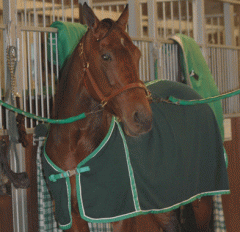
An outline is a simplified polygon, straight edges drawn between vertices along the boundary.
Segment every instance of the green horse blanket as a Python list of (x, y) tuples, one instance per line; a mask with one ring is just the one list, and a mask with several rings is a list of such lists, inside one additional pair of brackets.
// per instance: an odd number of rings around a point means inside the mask
[[(78, 164), (76, 177), (77, 191), (79, 210), (82, 218), (90, 222), (111, 222), (149, 213), (161, 213), (169, 211), (207, 195), (229, 194), (229, 187), (222, 140), (214, 114), (209, 105), (182, 106), (163, 102), (153, 102), (151, 106), (153, 111), (153, 128), (149, 133), (136, 137), (129, 137), (123, 132), (121, 124), (113, 117), (108, 133), (99, 146), (88, 157)], [(55, 165), (44, 151), (42, 158), (43, 169), (52, 196), (55, 200), (56, 216), (61, 229), (69, 229), (72, 223), (71, 214), (71, 189), (68, 172), (65, 172)], [(186, 85), (179, 83), (167, 81), (156, 81), (148, 84), (148, 88), (154, 97), (167, 99), (170, 95), (178, 98), (187, 100), (201, 98), (195, 91)]]

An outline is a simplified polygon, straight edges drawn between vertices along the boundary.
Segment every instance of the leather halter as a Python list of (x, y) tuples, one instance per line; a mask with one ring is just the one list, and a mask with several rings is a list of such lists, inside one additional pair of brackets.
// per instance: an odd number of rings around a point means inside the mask
[[(151, 100), (151, 94), (148, 90), (144, 84), (140, 79), (139, 82), (137, 82), (128, 84), (119, 89), (113, 91), (110, 95), (111, 96), (104, 96), (104, 95), (98, 86), (91, 73), (89, 69), (89, 62), (86, 61), (84, 51), (83, 45), (84, 47), (83, 41), (79, 44), (80, 48), (80, 52), (79, 56), (81, 57), (82, 55), (83, 62), (83, 66), (84, 70), (87, 75), (89, 81), (90, 81), (92, 88), (93, 89), (95, 93), (91, 93), (89, 90), (89, 88), (86, 83), (86, 80), (84, 80), (84, 83), (86, 88), (91, 96), (96, 100), (100, 101), (102, 107), (106, 106), (110, 100), (114, 99), (113, 98), (127, 90), (135, 88), (140, 88), (144, 89), (146, 93), (146, 97), (150, 100)], [(106, 37), (106, 34), (103, 38), (99, 39), (97, 39), (98, 42), (104, 38)], [(107, 35), (111, 34), (108, 31)], [(97, 98), (93, 96), (97, 96), (98, 100)], [(112, 31), (112, 29), (109, 30)]]

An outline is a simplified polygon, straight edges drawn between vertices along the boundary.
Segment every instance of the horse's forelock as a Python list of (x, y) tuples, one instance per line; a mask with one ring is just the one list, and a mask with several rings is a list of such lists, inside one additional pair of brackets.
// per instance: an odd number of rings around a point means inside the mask
[(111, 28), (115, 22), (111, 19), (110, 18), (106, 18), (101, 21), (101, 25), (108, 28)]

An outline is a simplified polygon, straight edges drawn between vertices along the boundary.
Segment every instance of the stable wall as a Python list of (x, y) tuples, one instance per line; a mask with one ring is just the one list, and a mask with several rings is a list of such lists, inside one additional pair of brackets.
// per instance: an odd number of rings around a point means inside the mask
[(229, 141), (225, 141), (224, 144), (226, 151), (228, 155), (228, 170), (230, 186), (231, 194), (222, 196), (223, 207), (224, 211), (225, 219), (227, 230), (227, 232), (235, 232), (240, 231), (240, 117), (231, 119), (232, 135), (232, 139)]

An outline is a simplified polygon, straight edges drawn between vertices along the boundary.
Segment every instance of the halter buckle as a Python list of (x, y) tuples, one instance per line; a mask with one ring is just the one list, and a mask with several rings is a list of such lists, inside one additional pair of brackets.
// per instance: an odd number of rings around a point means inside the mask
[(76, 169), (72, 169), (74, 170), (68, 170), (67, 172), (69, 176), (70, 177), (77, 174), (77, 173)]
[(147, 92), (146, 97), (148, 100), (148, 101), (152, 101), (153, 99), (152, 95), (150, 91), (146, 89), (146, 94)]
[(88, 69), (89, 67), (89, 62), (85, 62), (87, 63), (83, 64), (84, 69)]
[(79, 55), (80, 57), (83, 53), (83, 43), (81, 43), (79, 45), (80, 49), (80, 53)]
[(101, 104), (102, 108), (104, 108), (107, 103), (107, 101), (103, 100), (102, 100), (100, 104)]

